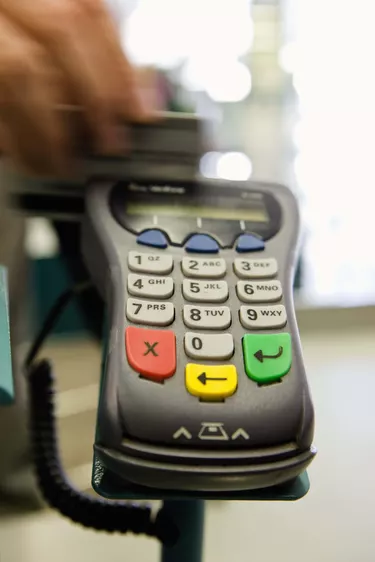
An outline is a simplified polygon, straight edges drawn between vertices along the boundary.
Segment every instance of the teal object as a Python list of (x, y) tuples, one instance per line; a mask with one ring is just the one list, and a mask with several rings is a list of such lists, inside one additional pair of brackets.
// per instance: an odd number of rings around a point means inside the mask
[(200, 499), (195, 501), (165, 501), (163, 508), (165, 513), (178, 527), (180, 534), (177, 544), (172, 547), (164, 546), (162, 550), (161, 562), (201, 562), (202, 560), (204, 533), (204, 512), (205, 502)]
[[(33, 316), (36, 330), (42, 325), (51, 309), (63, 292), (71, 288), (74, 283), (61, 256), (32, 260), (30, 264), (31, 280), (33, 300)], [(86, 334), (87, 330), (86, 322), (78, 301), (76, 300), (71, 303), (64, 311), (61, 316), (51, 335), (58, 336), (76, 336)]]
[(15, 396), (14, 391), (14, 385), (12, 367), (11, 347), (10, 338), (9, 309), (8, 280), (7, 270), (4, 266), (0, 266), (0, 356), (1, 360), (0, 379), (0, 406), (4, 406), (11, 405), (14, 401)]

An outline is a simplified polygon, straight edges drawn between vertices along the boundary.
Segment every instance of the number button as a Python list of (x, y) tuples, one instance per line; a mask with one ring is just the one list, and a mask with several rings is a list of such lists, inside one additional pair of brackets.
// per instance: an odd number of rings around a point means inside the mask
[(201, 307), (189, 305), (184, 305), (183, 314), (184, 323), (190, 328), (219, 330), (228, 328), (231, 322), (231, 315), (229, 307)]
[(133, 274), (128, 274), (128, 290), (131, 295), (142, 297), (150, 297), (164, 299), (168, 298), (173, 294), (174, 284), (172, 277), (152, 277)]
[(234, 270), (237, 276), (247, 279), (257, 279), (274, 277), (277, 274), (278, 268), (276, 259), (272, 258), (264, 259), (245, 259), (237, 258), (234, 262)]
[(184, 339), (185, 349), (186, 354), (193, 359), (202, 359), (223, 360), (228, 359), (233, 355), (234, 349), (234, 342), (231, 334), (203, 334), (187, 332)]
[(285, 307), (282, 305), (273, 305), (269, 306), (257, 306), (255, 307), (241, 306), (240, 311), (240, 319), (241, 323), (245, 328), (254, 329), (280, 328), (285, 326), (287, 320)]
[(224, 259), (195, 258), (196, 259), (187, 258), (183, 258), (182, 263), (182, 270), (184, 274), (188, 277), (197, 278), (210, 278), (215, 279), (220, 278), (224, 276), (226, 272), (226, 263)]
[(193, 281), (185, 279), (183, 282), (183, 295), (186, 300), (200, 302), (224, 302), (228, 297), (228, 285), (226, 281)]
[(168, 274), (173, 270), (173, 260), (172, 256), (168, 255), (142, 253), (131, 251), (128, 255), (128, 263), (129, 269), (135, 272), (145, 273)]
[(172, 303), (158, 303), (147, 301), (143, 301), (131, 298), (127, 300), (126, 315), (129, 321), (140, 324), (159, 326), (165, 326), (171, 324), (174, 319), (174, 307)]
[(266, 281), (249, 283), (245, 281), (239, 281), (237, 284), (237, 293), (240, 300), (244, 302), (274, 302), (280, 300), (282, 296), (282, 289), (280, 281), (277, 280), (273, 281)]

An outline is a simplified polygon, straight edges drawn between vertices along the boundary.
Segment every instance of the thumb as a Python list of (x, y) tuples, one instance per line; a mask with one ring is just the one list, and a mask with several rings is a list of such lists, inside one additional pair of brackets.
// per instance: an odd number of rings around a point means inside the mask
[(162, 94), (162, 90), (160, 87), (159, 77), (157, 72), (154, 68), (148, 67), (134, 68), (134, 78), (135, 88), (141, 105), (144, 110), (145, 118), (146, 120), (155, 119), (158, 112), (165, 110), (166, 106), (166, 101)]

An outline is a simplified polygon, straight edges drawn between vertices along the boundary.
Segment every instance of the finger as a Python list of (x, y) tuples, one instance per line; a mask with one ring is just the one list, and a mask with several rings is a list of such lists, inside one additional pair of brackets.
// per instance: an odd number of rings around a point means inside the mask
[(41, 48), (12, 23), (0, 15), (0, 118), (4, 150), (20, 164), (39, 173), (57, 171), (61, 172), (66, 169), (69, 142), (67, 130), (54, 108), (59, 99), (60, 86), (57, 77), (51, 73), (51, 66), (48, 62), (48, 56)]
[[(139, 103), (135, 78), (133, 69), (122, 49), (118, 31), (111, 16), (102, 0), (39, 0), (35, 3), (28, 0), (0, 0), (0, 8), (19, 24), (40, 40), (61, 54), (64, 59), (68, 59), (67, 43), (71, 43), (72, 39), (79, 40), (79, 32), (84, 33), (79, 46), (95, 47), (95, 54), (99, 57), (93, 69), (97, 67), (105, 71), (111, 82), (119, 84), (121, 99), (127, 98), (133, 101), (130, 109), (136, 118), (137, 113), (141, 116), (145, 113)], [(129, 112), (128, 104), (123, 103), (124, 111)], [(109, 69), (116, 69), (116, 75), (112, 75)], [(89, 45), (85, 40), (91, 36)], [(126, 92), (122, 89), (127, 85)]]
[(0, 158), (6, 154), (7, 153), (6, 146), (7, 143), (6, 138), (6, 134), (2, 125), (0, 121)]
[(107, 153), (123, 149), (121, 138), (121, 130), (118, 125), (119, 118), (135, 121), (147, 119), (147, 114), (141, 104), (137, 89), (137, 85), (133, 69), (123, 54), (114, 25), (100, 0), (63, 0), (59, 2), (40, 1), (44, 3), (43, 15), (40, 9), (41, 3), (28, 3), (23, 0), (16, 0), (8, 4), (8, 9), (24, 26), (47, 44), (56, 57), (71, 82), (71, 86), (78, 103), (83, 107), (86, 120), (96, 140), (96, 148)]
[(161, 116), (158, 114), (166, 109), (166, 103), (161, 89), (159, 83), (159, 78), (156, 70), (150, 67), (136, 68), (135, 74), (135, 78), (137, 85), (137, 89), (145, 107), (149, 108), (150, 112), (150, 119), (156, 120)]

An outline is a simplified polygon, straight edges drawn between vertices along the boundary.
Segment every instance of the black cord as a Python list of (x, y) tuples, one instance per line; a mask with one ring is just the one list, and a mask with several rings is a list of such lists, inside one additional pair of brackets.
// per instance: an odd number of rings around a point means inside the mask
[[(90, 278), (89, 273), (82, 259), (80, 248), (80, 243), (82, 236), (82, 223), (63, 220), (54, 220), (52, 224), (58, 238), (62, 258), (67, 272), (72, 281), (72, 285), (76, 285)], [(104, 321), (104, 302), (94, 285), (92, 289), (81, 294), (77, 300), (80, 312), (85, 323), (86, 329), (94, 336), (97, 341), (102, 341), (102, 332)]]
[(26, 357), (24, 364), (25, 368), (28, 369), (38, 354), (43, 344), (48, 336), (52, 331), (57, 323), (62, 313), (69, 303), (76, 297), (93, 286), (91, 282), (83, 282), (85, 283), (78, 284), (74, 287), (62, 293), (48, 314), (42, 326), (41, 330), (35, 340), (29, 352)]
[(59, 458), (54, 410), (54, 383), (51, 366), (48, 361), (44, 360), (31, 367), (28, 378), (29, 386), (32, 441), (35, 467), (39, 486), (48, 504), (73, 521), (89, 528), (110, 532), (145, 534), (159, 539), (163, 544), (171, 546), (175, 543), (178, 537), (178, 530), (162, 508), (153, 521), (150, 507), (122, 502), (114, 502), (93, 498), (75, 489), (67, 479)]
[(114, 502), (93, 498), (75, 489), (68, 480), (61, 464), (57, 439), (54, 399), (54, 382), (51, 365), (46, 359), (34, 364), (34, 360), (47, 336), (58, 320), (61, 313), (75, 296), (90, 287), (91, 283), (85, 283), (63, 293), (49, 313), (36, 340), (27, 356), (25, 363), (30, 397), (30, 425), (34, 463), (40, 489), (48, 504), (73, 521), (89, 528), (111, 532), (144, 534), (158, 538), (164, 545), (173, 546), (178, 539), (178, 529), (162, 507), (153, 521), (150, 507), (122, 502)]

